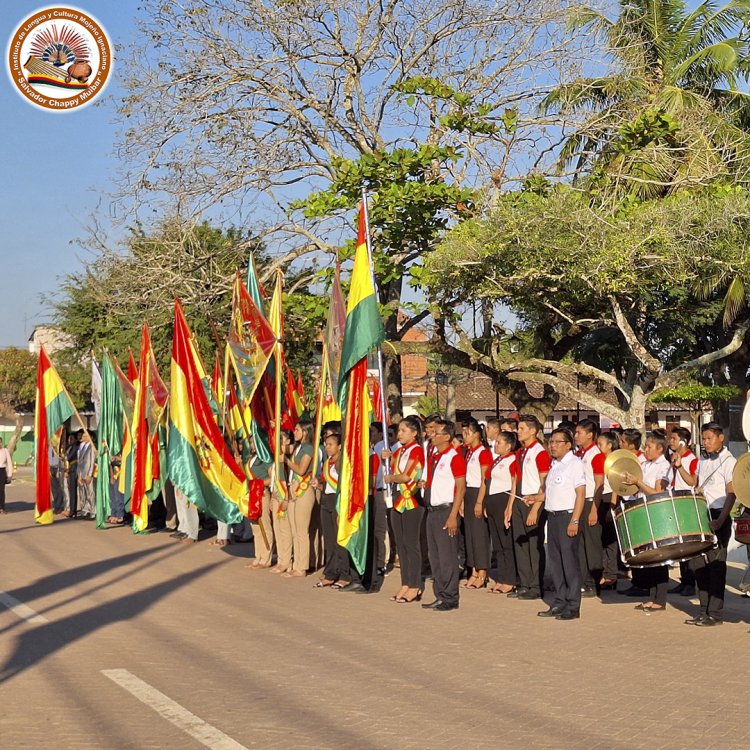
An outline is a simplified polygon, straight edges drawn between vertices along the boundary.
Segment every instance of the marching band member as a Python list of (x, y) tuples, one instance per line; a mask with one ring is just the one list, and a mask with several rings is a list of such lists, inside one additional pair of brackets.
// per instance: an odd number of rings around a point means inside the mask
[(582, 597), (594, 597), (597, 593), (597, 586), (602, 576), (602, 529), (599, 519), (599, 508), (601, 504), (604, 484), (604, 455), (597, 445), (599, 430), (598, 426), (593, 420), (585, 419), (579, 421), (575, 429), (575, 442), (578, 449), (577, 454), (583, 461), (586, 480), (585, 503), (582, 519), (581, 542), (578, 546), (580, 558), (583, 586)]
[(518, 437), (522, 447), (518, 450), (519, 488), (512, 509), (512, 525), (516, 561), (520, 586), (517, 591), (509, 593), (508, 596), (526, 600), (537, 599), (541, 597), (544, 568), (544, 513), (542, 508), (544, 496), (544, 482), (550, 467), (550, 456), (537, 438), (542, 426), (538, 419), (532, 415), (522, 415), (519, 420), (518, 429)]
[[(618, 573), (619, 548), (613, 514), (613, 492), (605, 473), (603, 482), (601, 502), (599, 508), (599, 519), (602, 532), (602, 576), (599, 582), (599, 589), (616, 589)], [(619, 438), (616, 432), (606, 431), (600, 434), (597, 440), (597, 444), (605, 460), (608, 455), (619, 448)]]
[[(636, 485), (639, 491), (638, 496), (645, 498), (663, 492), (669, 480), (670, 465), (665, 456), (667, 444), (666, 435), (663, 430), (657, 429), (647, 438), (644, 453), (646, 460), (643, 465), (643, 478), (640, 480), (626, 472), (624, 479), (626, 483)], [(669, 578), (669, 569), (667, 564), (641, 570), (643, 583), (649, 587), (649, 598), (647, 602), (636, 605), (636, 609), (647, 613), (662, 612), (666, 609), (666, 601)]]
[(733, 484), (733, 471), (737, 461), (724, 445), (725, 439), (722, 427), (713, 421), (703, 426), (701, 434), (703, 449), (707, 457), (699, 460), (697, 476), (694, 483), (702, 488), (709, 506), (711, 528), (717, 535), (718, 547), (688, 561), (695, 575), (700, 605), (700, 614), (685, 623), (703, 627), (708, 627), (722, 624), (727, 571), (727, 548), (731, 536), (732, 524), (731, 511), (736, 500)]
[(580, 543), (580, 525), (585, 522), (584, 509), (587, 480), (585, 476), (584, 462), (573, 453), (573, 438), (567, 430), (557, 429), (552, 432), (548, 443), (552, 461), (544, 486), (544, 503), (547, 516), (548, 552), (555, 594), (552, 604), (547, 610), (538, 612), (539, 617), (553, 617), (559, 621), (579, 619), (582, 590), (582, 578), (578, 547)]
[[(698, 458), (690, 451), (691, 435), (690, 431), (682, 427), (674, 427), (671, 432), (669, 438), (670, 460), (672, 467), (670, 485), (673, 490), (682, 491), (691, 489), (693, 481), (692, 477), (696, 476), (698, 468)], [(695, 577), (688, 561), (680, 562), (680, 583), (674, 587), (670, 589), (668, 593), (676, 593), (691, 598), (695, 593)]]

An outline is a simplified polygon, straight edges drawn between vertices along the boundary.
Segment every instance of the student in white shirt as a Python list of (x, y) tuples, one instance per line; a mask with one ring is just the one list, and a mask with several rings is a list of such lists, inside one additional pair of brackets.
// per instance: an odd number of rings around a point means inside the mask
[[(665, 430), (655, 429), (647, 438), (644, 450), (646, 460), (642, 467), (644, 477), (640, 480), (626, 472), (624, 479), (626, 483), (636, 485), (639, 491), (639, 496), (646, 497), (664, 492), (669, 481), (670, 465), (666, 458), (667, 440)], [(647, 602), (636, 605), (636, 609), (646, 613), (663, 612), (666, 608), (666, 602), (669, 577), (669, 570), (667, 564), (643, 569), (642, 573), (644, 584), (649, 587), (649, 598)]]
[(573, 438), (569, 431), (557, 428), (551, 434), (548, 444), (552, 460), (544, 488), (544, 502), (547, 519), (548, 558), (555, 591), (554, 599), (549, 609), (537, 613), (541, 617), (553, 617), (558, 620), (571, 620), (580, 618), (582, 575), (579, 558), (580, 528), (585, 501), (586, 481), (583, 461), (573, 453)]
[(699, 460), (696, 484), (701, 487), (708, 503), (712, 529), (717, 536), (718, 544), (716, 548), (690, 560), (690, 565), (695, 574), (701, 612), (694, 618), (684, 621), (703, 628), (722, 624), (727, 570), (727, 548), (731, 536), (732, 524), (731, 512), (736, 499), (732, 480), (736, 460), (724, 444), (725, 437), (721, 426), (716, 423), (708, 423), (702, 427), (702, 444), (706, 457)]
[(4, 514), (7, 512), (5, 508), (5, 491), (6, 479), (9, 483), (13, 476), (13, 463), (11, 455), (8, 449), (4, 447), (4, 442), (0, 438), (0, 513)]

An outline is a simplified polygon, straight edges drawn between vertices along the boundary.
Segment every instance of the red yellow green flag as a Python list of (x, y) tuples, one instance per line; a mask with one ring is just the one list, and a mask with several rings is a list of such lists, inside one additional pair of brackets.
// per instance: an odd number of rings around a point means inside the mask
[(35, 522), (42, 524), (51, 524), (53, 520), (53, 512), (51, 502), (51, 487), (49, 457), (49, 451), (52, 437), (61, 426), (75, 413), (75, 409), (56, 370), (42, 346), (39, 356), (36, 386), (35, 421), (35, 449), (36, 493)]
[(206, 372), (179, 302), (175, 306), (175, 318), (171, 368), (170, 423), (167, 466), (172, 483), (185, 494), (189, 501), (212, 517), (229, 524), (239, 523), (248, 510), (248, 485), (245, 473), (228, 447), (216, 422), (204, 386)]
[(365, 570), (368, 529), (366, 506), (369, 494), (369, 468), (371, 405), (367, 381), (367, 355), (384, 340), (384, 332), (379, 312), (367, 245), (365, 203), (360, 207), (358, 237), (347, 307), (347, 313), (341, 359), (341, 379), (339, 385), (339, 401), (343, 414), (343, 445), (338, 492), (338, 543), (348, 549), (354, 565), (361, 574)]
[(131, 512), (133, 516), (133, 530), (137, 533), (145, 532), (148, 522), (148, 500), (155, 483), (161, 480), (158, 433), (168, 398), (166, 387), (159, 375), (151, 343), (148, 327), (145, 323), (142, 330), (140, 354), (134, 411), (132, 422), (133, 466), (133, 483), (131, 499)]

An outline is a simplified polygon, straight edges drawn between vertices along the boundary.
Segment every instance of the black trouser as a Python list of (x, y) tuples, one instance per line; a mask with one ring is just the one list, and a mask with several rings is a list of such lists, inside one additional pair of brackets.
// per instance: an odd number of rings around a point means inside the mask
[(667, 565), (641, 569), (639, 577), (641, 581), (641, 585), (649, 589), (649, 601), (662, 606), (666, 606), (669, 577), (669, 569)]
[(475, 515), (475, 506), (480, 488), (466, 487), (464, 503), (464, 520), (466, 555), (466, 565), (479, 570), (488, 570), (490, 566), (490, 539), (487, 519), (483, 513), (479, 519)]
[(391, 511), (391, 523), (399, 552), (401, 581), (402, 586), (419, 589), (423, 588), (422, 569), (422, 562), (421, 531), (425, 509), (421, 507), (417, 507), (403, 512), (393, 509)]
[(64, 510), (64, 500), (63, 489), (61, 483), (61, 479), (62, 473), (60, 468), (55, 467), (51, 469), (50, 477), (51, 483), (51, 489), (53, 501), (53, 509), (55, 513), (59, 513)]
[(78, 505), (78, 494), (77, 473), (77, 469), (70, 468), (67, 479), (68, 485), (68, 490), (70, 506), (69, 508), (70, 516), (72, 517), (77, 515)]
[(611, 493), (603, 494), (599, 510), (599, 521), (601, 528), (602, 562), (602, 577), (611, 581), (617, 581), (618, 571), (619, 548), (614, 520), (613, 509), (611, 502)]
[(370, 496), (368, 504), (369, 527), (370, 531), (365, 569), (363, 579), (368, 587), (378, 591), (382, 585), (384, 577), (381, 571), (385, 566), (385, 539), (388, 528), (388, 509), (385, 502), (385, 495), (384, 490), (377, 490)]
[(594, 589), (598, 587), (602, 572), (602, 530), (598, 518), (594, 526), (589, 526), (588, 519), (593, 503), (593, 499), (586, 499), (580, 522), (579, 536), (581, 536), (581, 542), (578, 546), (579, 554), (579, 561), (583, 586), (588, 589)]
[(516, 565), (513, 544), (513, 537), (511, 529), (506, 529), (504, 523), (504, 516), (509, 498), (509, 493), (505, 492), (487, 496), (485, 503), (489, 529), (491, 534), (493, 549), (496, 557), (497, 571), (496, 581), (502, 584), (515, 586), (517, 581)]
[(531, 508), (519, 499), (515, 499), (513, 507), (512, 518), (512, 527), (516, 562), (518, 573), (519, 585), (533, 593), (541, 595), (544, 572), (544, 533), (545, 511), (541, 511), (536, 525), (527, 527), (526, 522)]
[(456, 536), (450, 537), (447, 531), (443, 528), (451, 512), (452, 505), (445, 505), (427, 509), (426, 520), (426, 525), (429, 559), (433, 577), (433, 588), (436, 599), (448, 604), (458, 604), (459, 589), (458, 541)]
[(690, 565), (690, 561), (680, 562), (680, 583), (684, 586), (695, 586), (695, 574)]
[(6, 490), (5, 488), (7, 476), (7, 471), (5, 467), (1, 467), (0, 470), (0, 510), (5, 510), (6, 494)]
[(547, 511), (547, 552), (550, 571), (555, 591), (555, 596), (552, 605), (565, 611), (576, 612), (580, 611), (582, 577), (579, 558), (579, 553), (581, 532), (579, 524), (579, 532), (575, 537), (570, 537), (567, 532), (572, 515), (572, 511)]
[(328, 580), (336, 581), (341, 578), (348, 579), (349, 569), (349, 561), (347, 551), (337, 543), (338, 523), (338, 518), (336, 510), (337, 498), (336, 492), (321, 495), (320, 508), (320, 517), (324, 542), (325, 563), (324, 568), (324, 577)]
[[(727, 569), (727, 547), (731, 536), (732, 524), (731, 516), (728, 516), (723, 525), (716, 531), (718, 547), (690, 560), (691, 567), (694, 572), (702, 614), (707, 615), (715, 619), (722, 619), (725, 593)], [(716, 520), (721, 514), (720, 509), (710, 509), (711, 520)]]
[[(424, 514), (422, 520), (420, 531), (421, 546), (422, 554), (422, 577), (426, 578), (430, 576), (431, 572), (427, 540), (427, 514)], [(400, 559), (400, 552), (399, 554), (399, 561)]]

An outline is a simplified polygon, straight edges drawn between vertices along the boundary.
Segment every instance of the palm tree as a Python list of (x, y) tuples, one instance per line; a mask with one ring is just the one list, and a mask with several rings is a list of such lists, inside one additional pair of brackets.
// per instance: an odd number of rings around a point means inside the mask
[(560, 171), (572, 170), (574, 181), (586, 181), (588, 189), (607, 192), (619, 199), (626, 193), (639, 198), (656, 197), (683, 187), (707, 184), (717, 180), (750, 181), (750, 95), (739, 89), (750, 73), (749, 0), (735, 0), (721, 7), (705, 1), (690, 13), (683, 0), (625, 0), (615, 21), (592, 9), (579, 10), (572, 22), (575, 27), (590, 27), (604, 33), (607, 51), (615, 70), (606, 76), (582, 78), (558, 86), (543, 100), (542, 110), (578, 118), (577, 124), (564, 141), (559, 160)]

